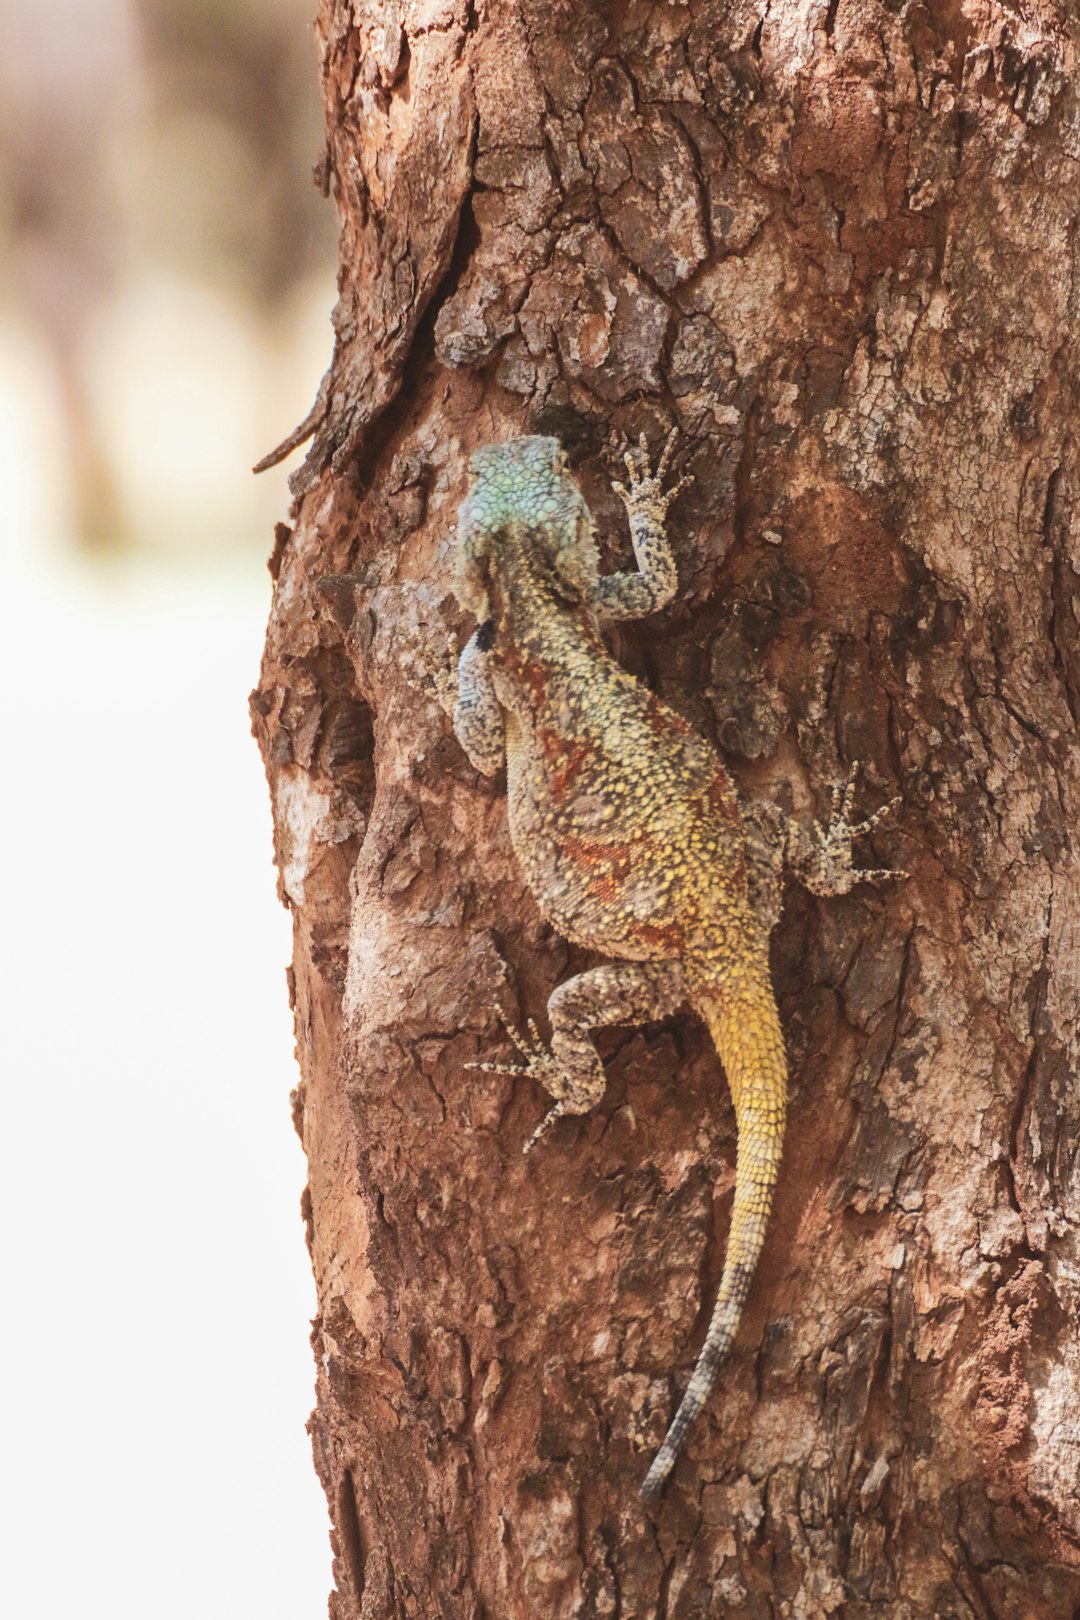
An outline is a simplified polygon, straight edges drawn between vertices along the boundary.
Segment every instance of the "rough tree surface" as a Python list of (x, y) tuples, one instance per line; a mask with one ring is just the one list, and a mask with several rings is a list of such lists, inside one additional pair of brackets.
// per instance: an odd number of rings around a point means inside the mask
[[(1080, 1393), (1077, 1039), (1080, 880), (1069, 843), (1079, 815), (1080, 537), (1076, 443), (1080, 120), (1073, 0), (741, 0), (609, 5), (590, 0), (324, 0), (317, 22), (329, 129), (325, 164), (343, 225), (336, 349), (273, 562), (277, 590), (254, 715), (271, 782), (282, 894), (295, 919), (296, 1117), (311, 1167), (306, 1213), (319, 1300), (314, 1453), (335, 1521), (334, 1620), (825, 1616), (1069, 1620), (1080, 1601)], [(588, 961), (541, 925), (508, 846), (503, 790), (472, 771), (437, 708), (411, 688), (416, 648), (471, 629), (450, 596), (450, 528), (476, 445), (530, 430), (559, 434), (605, 531), (605, 567), (630, 560), (621, 508), (608, 489), (609, 433), (659, 438), (674, 423), (696, 482), (672, 513), (681, 589), (673, 607), (614, 638), (619, 658), (717, 742), (744, 789), (820, 813), (849, 760), (863, 760), (866, 801), (902, 794), (901, 816), (866, 855), (911, 870), (911, 882), (823, 903), (792, 892), (772, 953), (794, 1089), (776, 1213), (734, 1355), (657, 1512), (643, 1510), (637, 1487), (693, 1362), (722, 1266), (733, 1175), (734, 1122), (718, 1059), (692, 1016), (602, 1037), (611, 1084), (602, 1106), (520, 1155), (548, 1100), (531, 1084), (463, 1069), (507, 1049), (495, 1012), (539, 1015), (554, 984)]]

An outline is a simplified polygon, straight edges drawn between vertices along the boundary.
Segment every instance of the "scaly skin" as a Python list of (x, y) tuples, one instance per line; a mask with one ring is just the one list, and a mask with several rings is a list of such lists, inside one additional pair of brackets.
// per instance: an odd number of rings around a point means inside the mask
[(522, 1061), (477, 1067), (529, 1074), (548, 1090), (555, 1102), (526, 1145), (531, 1149), (558, 1116), (588, 1112), (604, 1095), (604, 1073), (589, 1031), (604, 1025), (662, 1019), (688, 1002), (707, 1023), (729, 1080), (738, 1128), (736, 1187), (727, 1254), (713, 1317), (687, 1391), (641, 1489), (646, 1500), (657, 1495), (733, 1341), (764, 1237), (780, 1160), (787, 1101), (787, 1066), (768, 964), (768, 934), (779, 911), (779, 881), (785, 854), (816, 893), (843, 893), (861, 878), (894, 875), (853, 869), (850, 843), (883, 815), (851, 823), (854, 775), (834, 804), (833, 824), (808, 833), (784, 821), (779, 843), (764, 847), (713, 747), (613, 660), (599, 635), (600, 618), (631, 618), (661, 608), (675, 593), (678, 577), (664, 526), (667, 507), (682, 485), (662, 491), (673, 435), (653, 476), (642, 439), (637, 459), (627, 453), (628, 486), (616, 485), (627, 507), (638, 572), (600, 576), (592, 518), (553, 438), (532, 437), (484, 447), (472, 457), (473, 479), (459, 518), (456, 595), (481, 623), (458, 660), (457, 677), (437, 676), (437, 691), (475, 768), (492, 776), (506, 760), (510, 839), (541, 913), (568, 939), (617, 961), (578, 975), (557, 988), (548, 1003), (552, 1041), (511, 1033)]

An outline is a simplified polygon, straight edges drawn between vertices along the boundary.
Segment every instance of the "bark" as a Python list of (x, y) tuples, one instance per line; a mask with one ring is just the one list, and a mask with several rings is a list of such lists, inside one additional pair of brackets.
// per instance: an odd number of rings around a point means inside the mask
[[(324, 0), (318, 19), (332, 183), (343, 227), (336, 349), (271, 568), (278, 582), (254, 716), (273, 795), (282, 896), (295, 918), (296, 1118), (311, 1166), (305, 1218), (317, 1284), (315, 1458), (335, 1519), (335, 1620), (454, 1617), (1064, 1617), (1080, 1602), (1080, 1379), (1076, 1048), (1080, 898), (1070, 839), (1078, 808), (1080, 533), (1076, 522), (1078, 25), (1072, 1), (700, 0), (689, 6), (562, 0)], [(508, 847), (502, 786), (476, 777), (435, 709), (408, 685), (414, 646), (468, 628), (450, 594), (450, 529), (475, 445), (530, 430), (560, 434), (607, 537), (606, 567), (626, 566), (630, 551), (604, 461), (609, 433), (660, 435), (674, 422), (696, 482), (673, 515), (681, 584), (676, 606), (613, 639), (622, 660), (717, 741), (745, 790), (820, 812), (848, 760), (864, 760), (863, 803), (903, 796), (898, 826), (875, 833), (867, 864), (907, 866), (910, 883), (821, 903), (792, 892), (773, 944), (774, 974), (793, 1067), (793, 1102), (776, 1212), (734, 1356), (655, 1516), (636, 1490), (697, 1351), (722, 1264), (734, 1167), (734, 1123), (718, 1059), (692, 1017), (605, 1037), (610, 1090), (594, 1117), (562, 1124), (528, 1161), (520, 1149), (546, 1104), (534, 1086), (464, 1069), (505, 1049), (495, 1012), (541, 1017), (548, 992), (586, 960), (540, 923)]]

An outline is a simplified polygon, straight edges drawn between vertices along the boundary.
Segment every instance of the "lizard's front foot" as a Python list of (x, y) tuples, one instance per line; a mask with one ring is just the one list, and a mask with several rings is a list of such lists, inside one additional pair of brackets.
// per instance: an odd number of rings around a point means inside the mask
[(517, 1031), (504, 1017), (504, 1027), (521, 1060), (515, 1063), (471, 1062), (464, 1067), (484, 1072), (516, 1076), (523, 1075), (540, 1083), (556, 1101), (523, 1146), (523, 1153), (527, 1153), (540, 1141), (557, 1119), (569, 1114), (584, 1114), (595, 1105), (603, 1091), (603, 1078), (587, 1074), (576, 1076), (567, 1070), (541, 1038), (535, 1021), (528, 1019), (526, 1032)]
[(835, 895), (847, 893), (858, 881), (880, 882), (891, 879), (905, 880), (909, 874), (899, 869), (859, 869), (854, 864), (852, 847), (855, 840), (863, 837), (895, 810), (900, 801), (897, 796), (867, 817), (852, 821), (851, 816), (859, 767), (857, 762), (851, 766), (846, 782), (833, 788), (830, 819), (827, 828), (815, 819), (812, 834), (799, 833), (801, 875), (805, 885), (818, 895)]
[(672, 429), (666, 441), (655, 474), (650, 471), (647, 436), (641, 433), (636, 454), (628, 448), (622, 458), (627, 471), (628, 485), (615, 481), (612, 486), (626, 506), (630, 519), (640, 512), (659, 523), (663, 521), (669, 506), (683, 489), (693, 482), (693, 474), (687, 474), (665, 491), (663, 485), (677, 437), (677, 429)]

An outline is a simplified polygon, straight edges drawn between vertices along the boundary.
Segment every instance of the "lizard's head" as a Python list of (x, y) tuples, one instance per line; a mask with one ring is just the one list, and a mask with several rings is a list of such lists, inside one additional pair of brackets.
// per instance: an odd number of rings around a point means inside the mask
[(526, 558), (532, 566), (549, 573), (563, 594), (579, 600), (596, 581), (599, 563), (592, 518), (555, 437), (532, 436), (484, 446), (472, 454), (470, 490), (459, 511), (456, 592), (460, 603), (482, 620), (490, 616), (490, 587), (502, 564), (516, 556)]

